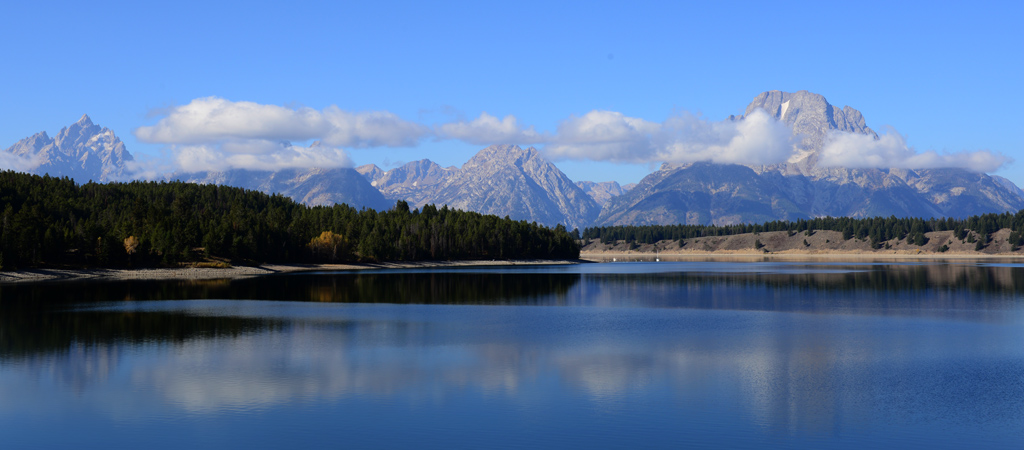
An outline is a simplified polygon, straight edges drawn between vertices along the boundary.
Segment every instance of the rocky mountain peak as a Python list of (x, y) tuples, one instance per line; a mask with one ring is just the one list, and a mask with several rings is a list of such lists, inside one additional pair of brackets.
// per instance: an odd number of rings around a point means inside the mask
[(555, 166), (544, 158), (537, 149), (530, 147), (524, 149), (516, 145), (495, 145), (482, 150), (439, 186), (432, 200), (438, 204), (445, 204), (460, 209), (476, 211), (487, 214), (508, 215), (513, 218), (534, 221), (551, 226), (561, 223), (570, 228), (586, 226), (595, 219), (601, 208), (597, 203)]
[(847, 105), (841, 109), (829, 103), (822, 95), (803, 90), (792, 93), (773, 90), (761, 93), (748, 105), (742, 119), (758, 110), (762, 110), (792, 128), (793, 135), (799, 139), (797, 145), (801, 154), (789, 163), (770, 166), (750, 166), (758, 173), (769, 170), (785, 173), (821, 174), (829, 169), (816, 167), (819, 155), (831, 133), (837, 131), (870, 135), (877, 138), (877, 134), (867, 126), (863, 115), (857, 110)]
[(367, 164), (355, 168), (355, 170), (366, 178), (371, 184), (375, 182), (382, 177), (386, 173), (374, 164)]
[(472, 168), (481, 166), (501, 164), (508, 165), (516, 165), (521, 166), (527, 162), (541, 158), (540, 152), (531, 146), (525, 149), (513, 144), (502, 144), (490, 146), (480, 151), (463, 166), (463, 169)]
[(516, 145), (505, 144), (492, 146), (482, 149), (460, 168), (452, 167), (443, 168), (430, 160), (415, 161), (379, 174), (374, 166), (364, 166), (359, 169), (386, 197), (407, 200), (418, 208), (426, 204), (447, 205), (451, 208), (510, 217), (517, 220), (528, 220), (551, 226), (560, 223), (570, 228), (586, 226), (596, 218), (600, 208), (598, 204), (554, 165), (548, 161), (533, 147), (523, 148)]
[(821, 149), (829, 132), (833, 130), (877, 136), (877, 134), (867, 126), (863, 116), (859, 111), (849, 106), (845, 106), (841, 109), (830, 104), (822, 95), (803, 90), (792, 93), (773, 90), (761, 93), (747, 106), (744, 117), (759, 109), (763, 110), (773, 117), (793, 127), (794, 134), (803, 135), (802, 147), (806, 150), (815, 152)]
[(83, 116), (74, 124), (84, 127), (90, 127), (94, 125), (91, 119), (87, 114), (83, 114)]
[(50, 138), (45, 131), (21, 140), (5, 151), (39, 162), (31, 172), (42, 174), (49, 174), (53, 176), (69, 176), (80, 182), (91, 180), (98, 181), (109, 181), (122, 178), (126, 172), (125, 163), (134, 159), (121, 140), (109, 129), (94, 124), (88, 115), (83, 115), (78, 121), (61, 129), (54, 138)]
[(580, 181), (575, 183), (600, 206), (603, 206), (607, 201), (616, 196), (621, 195), (625, 192), (621, 186), (615, 181), (602, 182)]

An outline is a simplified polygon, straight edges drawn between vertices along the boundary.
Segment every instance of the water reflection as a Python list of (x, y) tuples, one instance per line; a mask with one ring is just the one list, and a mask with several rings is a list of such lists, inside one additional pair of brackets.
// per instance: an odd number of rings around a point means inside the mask
[[(36, 396), (52, 396), (65, 392), (96, 399), (98, 409), (127, 415), (123, 408), (140, 408), (138, 398), (127, 405), (103, 399), (121, 399), (126, 391), (144, 397), (144, 407), (207, 415), (236, 410), (253, 411), (299, 402), (334, 402), (352, 398), (375, 398), (436, 405), (470, 393), (529, 408), (551, 401), (584, 400), (589, 406), (622, 414), (632, 400), (667, 394), (679, 405), (702, 405), (686, 414), (735, 407), (769, 429), (787, 432), (798, 430), (832, 430), (886, 419), (907, 424), (923, 418), (936, 422), (967, 421), (972, 425), (1019, 426), (1024, 402), (1022, 348), (1006, 344), (1020, 341), (1020, 329), (962, 322), (947, 323), (878, 317), (845, 317), (689, 310), (539, 308), (509, 310), (486, 307), (435, 307), (412, 312), (395, 305), (349, 307), (342, 305), (319, 311), (317, 320), (301, 319), (314, 305), (261, 302), (247, 306), (245, 315), (259, 315), (284, 325), (245, 332), (201, 333), (180, 341), (173, 338), (72, 345), (66, 352), (23, 358), (17, 370), (5, 370), (0, 396), (10, 399), (25, 395), (26, 379), (35, 379)], [(228, 325), (246, 321), (231, 302), (184, 303), (182, 314), (199, 309), (212, 316), (204, 320)]]
[[(367, 419), (388, 423), (405, 408), (422, 412), (408, 426), (432, 416), (454, 418), (453, 404), (463, 405), (466, 414), (490, 417), (514, 430), (535, 428), (537, 416), (585, 443), (611, 445), (657, 434), (674, 443), (737, 444), (766, 436), (815, 444), (837, 437), (861, 436), (857, 446), (878, 446), (894, 439), (940, 446), (979, 442), (979, 433), (991, 447), (1011, 442), (1024, 431), (1024, 319), (1020, 298), (1021, 268), (968, 265), (794, 265), (774, 266), (652, 266), (626, 274), (598, 265), (550, 270), (418, 272), (292, 276), (219, 283), (177, 283), (146, 293), (137, 286), (86, 286), (61, 298), (51, 286), (3, 287), (0, 328), (0, 418), (15, 416), (29, 406), (56, 414), (74, 403), (78, 408), (112, 417), (197, 415), (216, 419), (240, 412), (253, 416), (308, 407), (326, 415), (360, 406)], [(92, 302), (80, 302), (88, 288), (98, 297)], [(700, 433), (679, 424), (697, 424)]]

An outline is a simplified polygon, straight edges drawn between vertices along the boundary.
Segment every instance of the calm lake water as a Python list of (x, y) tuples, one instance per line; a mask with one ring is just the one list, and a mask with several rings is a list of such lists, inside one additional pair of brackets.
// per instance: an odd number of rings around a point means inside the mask
[(436, 448), (1021, 448), (1024, 441), (1024, 265), (959, 262), (860, 264), (752, 262), (662, 262), (284, 275), (232, 281), (180, 282), (79, 282), (0, 286), (0, 441), (3, 448), (77, 447), (194, 448), (233, 447)]

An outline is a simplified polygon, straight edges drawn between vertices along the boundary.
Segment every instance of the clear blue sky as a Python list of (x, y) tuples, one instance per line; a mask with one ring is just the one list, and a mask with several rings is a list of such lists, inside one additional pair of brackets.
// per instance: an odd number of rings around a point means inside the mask
[[(486, 112), (499, 118), (510, 115), (539, 132), (553, 132), (561, 120), (603, 109), (657, 123), (685, 111), (716, 121), (741, 112), (754, 96), (765, 90), (808, 90), (822, 94), (834, 105), (849, 105), (863, 112), (870, 127), (893, 126), (919, 151), (992, 150), (1018, 161), (997, 172), (1024, 186), (1024, 112), (1024, 33), (1020, 24), (1024, 2), (790, 2), (543, 2), (223, 2), (15, 2), (0, 5), (0, 119), (0, 148), (41, 130), (52, 135), (87, 112), (96, 123), (113, 129), (135, 155), (160, 155), (166, 145), (140, 142), (131, 132), (139, 127), (156, 124), (161, 110), (205, 97), (320, 110), (334, 105), (345, 111), (388, 111), (408, 121), (431, 126), (460, 119), (471, 120)], [(444, 165), (460, 165), (483, 146), (455, 140), (424, 139), (417, 146), (345, 149), (355, 164), (432, 159)], [(647, 173), (649, 166), (587, 162), (557, 163), (573, 180), (635, 182)]]

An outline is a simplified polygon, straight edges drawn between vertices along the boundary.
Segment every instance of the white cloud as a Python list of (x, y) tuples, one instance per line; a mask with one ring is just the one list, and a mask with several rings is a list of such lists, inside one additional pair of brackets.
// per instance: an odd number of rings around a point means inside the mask
[(360, 148), (385, 146), (390, 147), (413, 147), (422, 139), (432, 134), (428, 127), (415, 123), (406, 121), (392, 113), (383, 111), (352, 113), (333, 106), (325, 109), (323, 115), (330, 125), (329, 131), (322, 139), (324, 143), (335, 146), (356, 147)]
[(292, 145), (287, 143), (273, 143), (261, 140), (234, 141), (219, 145), (185, 145), (172, 147), (176, 164), (180, 170), (187, 172), (204, 171), (221, 171), (233, 168), (256, 170), (278, 170), (291, 168), (332, 167), (352, 167), (352, 162), (346, 153), (341, 149), (316, 143), (308, 147)]
[(660, 129), (660, 124), (626, 116), (618, 112), (594, 110), (580, 117), (571, 117), (561, 122), (557, 128), (557, 133), (545, 150), (548, 155), (556, 159), (595, 160), (617, 162), (649, 162), (654, 151), (652, 138)]
[(471, 144), (480, 145), (503, 144), (503, 143), (525, 145), (536, 144), (544, 141), (546, 137), (539, 134), (531, 127), (523, 130), (515, 116), (507, 115), (502, 120), (483, 111), (479, 117), (469, 122), (463, 121), (443, 124), (437, 127), (438, 137), (445, 139), (457, 139)]
[[(428, 127), (404, 120), (389, 112), (378, 111), (352, 113), (333, 106), (320, 111), (310, 108), (292, 108), (241, 101), (235, 102), (216, 97), (195, 99), (186, 105), (167, 109), (161, 119), (154, 125), (137, 128), (134, 132), (139, 141), (168, 144), (174, 159), (181, 170), (221, 170), (229, 168), (263, 169), (270, 170), (285, 168), (351, 166), (351, 160), (340, 147), (401, 147), (414, 146), (431, 132)], [(284, 144), (280, 141), (304, 141), (319, 138), (325, 145), (306, 147)]]
[(164, 179), (167, 174), (174, 172), (177, 168), (171, 160), (164, 158), (140, 158), (125, 162), (126, 173), (115, 178), (116, 181), (147, 180), (157, 180)]
[(193, 99), (189, 104), (169, 109), (165, 117), (161, 118), (155, 125), (139, 127), (133, 132), (138, 139), (145, 142), (171, 144), (206, 144), (225, 140), (240, 139), (290, 140), (306, 140), (322, 137), (329, 132), (330, 124), (321, 112), (308, 108), (292, 109), (274, 105), (266, 105), (245, 101), (235, 102), (215, 97)]
[(232, 140), (304, 141), (319, 138), (326, 144), (345, 147), (412, 146), (431, 133), (424, 125), (403, 120), (391, 112), (379, 111), (352, 113), (333, 106), (320, 111), (310, 108), (293, 109), (275, 105), (267, 105), (244, 101), (234, 102), (216, 97), (197, 98), (186, 105), (169, 109), (156, 125), (139, 127), (133, 132), (138, 139), (145, 142), (171, 144), (204, 144)]
[(977, 172), (993, 172), (1011, 160), (1006, 156), (986, 150), (949, 153), (939, 153), (932, 150), (920, 153), (906, 144), (906, 138), (891, 128), (876, 139), (869, 135), (841, 132), (831, 132), (821, 152), (818, 165), (828, 167), (925, 169), (940, 168), (961, 168)]
[(671, 118), (664, 123), (662, 132), (656, 141), (658, 151), (655, 160), (677, 163), (703, 161), (730, 164), (771, 164), (784, 162), (790, 159), (795, 153), (792, 131), (788, 126), (770, 116), (762, 110), (756, 110), (742, 120), (711, 122), (689, 114)]
[(675, 163), (709, 161), (721, 163), (764, 164), (784, 162), (794, 154), (791, 129), (761, 111), (754, 112), (744, 120), (712, 122), (687, 114), (671, 118), (660, 124), (610, 111), (593, 111), (581, 117), (572, 117), (559, 124), (557, 135), (545, 149), (547, 154), (556, 159), (580, 159), (632, 163), (671, 162)]
[(15, 154), (0, 150), (0, 169), (7, 170), (11, 170), (19, 172), (30, 172), (39, 167), (43, 161), (40, 155), (35, 154), (24, 156)]

